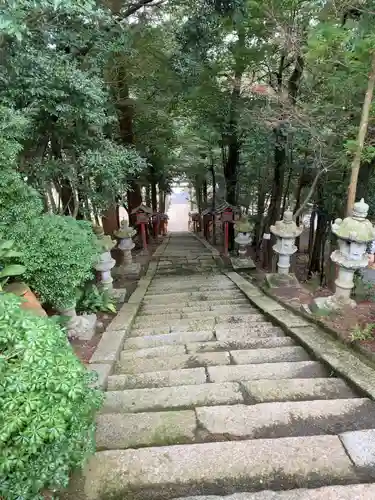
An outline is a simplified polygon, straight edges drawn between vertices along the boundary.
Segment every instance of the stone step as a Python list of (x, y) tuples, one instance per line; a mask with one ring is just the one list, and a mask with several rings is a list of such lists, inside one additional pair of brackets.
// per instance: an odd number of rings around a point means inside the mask
[(309, 361), (311, 359), (307, 352), (301, 346), (292, 346), (290, 347), (283, 347), (243, 350), (234, 350), (230, 351), (230, 354), (234, 363), (238, 365), (281, 362)]
[(203, 317), (198, 319), (196, 318), (173, 319), (167, 320), (166, 319), (153, 321), (153, 317), (146, 317), (137, 319), (134, 325), (134, 330), (139, 329), (145, 329), (149, 328), (157, 334), (160, 330), (158, 329), (163, 329), (164, 332), (168, 326), (170, 332), (175, 331), (192, 331), (213, 330), (215, 325), (216, 317), (206, 318), (204, 314)]
[(154, 294), (148, 293), (144, 298), (144, 303), (149, 305), (160, 304), (178, 304), (182, 300), (186, 300), (190, 302), (196, 302), (216, 300), (234, 300), (244, 298), (244, 295), (237, 289), (233, 290), (219, 291), (211, 291), (210, 293), (198, 292), (175, 292), (159, 294)]
[(256, 403), (298, 401), (335, 399), (345, 399), (358, 397), (343, 380), (336, 378), (320, 378), (300, 379), (296, 378), (294, 379), (266, 380), (253, 380), (249, 382), (242, 382), (241, 385), (246, 393), (248, 402)]
[(219, 326), (223, 324), (229, 324), (229, 326), (235, 329), (247, 326), (251, 326), (255, 323), (259, 322), (263, 322), (267, 319), (264, 315), (260, 314), (255, 314), (250, 312), (246, 314), (239, 314), (234, 311), (234, 314), (226, 313), (222, 314), (216, 317), (216, 321)]
[(105, 394), (105, 399), (103, 407), (101, 411), (104, 413), (131, 413), (162, 410), (171, 410), (191, 408), (199, 406), (210, 406), (238, 404), (244, 402), (239, 384), (233, 383), (207, 384), (183, 386), (183, 385), (178, 386), (149, 389), (138, 389), (118, 391), (107, 391)]
[(177, 370), (172, 370), (142, 373), (134, 375), (115, 374), (108, 377), (108, 390), (114, 391), (126, 389), (134, 389), (168, 387), (173, 386), (205, 384), (207, 377), (204, 367), (196, 368)]
[(235, 325), (231, 323), (223, 323), (215, 325), (215, 335), (218, 340), (224, 342), (231, 342), (236, 339), (239, 341), (244, 341), (251, 339), (273, 337), (285, 337), (285, 334), (281, 328), (273, 326), (272, 323), (264, 321), (259, 321), (251, 325), (245, 324)]
[(359, 484), (355, 485), (340, 486), (338, 485), (325, 487), (314, 489), (296, 489), (285, 491), (272, 491), (268, 490), (254, 493), (238, 493), (228, 496), (203, 496), (185, 497), (174, 500), (370, 500), (375, 498), (375, 484)]
[(359, 475), (345, 451), (338, 436), (314, 436), (308, 437), (273, 439), (263, 439), (233, 442), (223, 442), (123, 450), (111, 450), (96, 453), (89, 462), (85, 471), (85, 493), (88, 500), (101, 500), (107, 498), (119, 498), (135, 500), (169, 500), (181, 496), (208, 494), (219, 490), (224, 494), (238, 491), (272, 489), (287, 489), (359, 482)]
[(185, 345), (161, 345), (147, 348), (143, 348), (135, 350), (126, 350), (122, 351), (121, 356), (123, 360), (130, 360), (142, 358), (149, 358), (166, 357), (182, 355), (186, 355), (187, 353)]
[(184, 292), (188, 291), (192, 292), (201, 291), (213, 292), (219, 289), (223, 291), (234, 290), (238, 290), (238, 288), (229, 280), (224, 281), (212, 280), (208, 278), (204, 278), (200, 280), (195, 279), (193, 280), (177, 280), (174, 278), (169, 278), (168, 282), (162, 283), (157, 283), (152, 281), (146, 293), (152, 294), (154, 291), (157, 295), (164, 294), (170, 294), (174, 292)]
[(164, 357), (155, 357), (151, 358), (141, 357), (135, 357), (133, 351), (122, 351), (120, 355), (120, 359), (117, 366), (117, 373), (132, 374), (179, 369), (185, 369), (205, 366), (230, 365), (230, 357), (228, 352), (214, 352), (191, 354), (186, 354)]
[(243, 405), (196, 408), (196, 413), (200, 429), (204, 429), (205, 439), (225, 440), (240, 439), (277, 438), (327, 434), (337, 434), (349, 431), (368, 429), (373, 426), (375, 419), (375, 404), (367, 398), (285, 402), (262, 403), (250, 406)]
[(194, 411), (182, 410), (184, 411), (143, 413), (133, 414), (123, 414), (119, 413), (111, 414), (98, 414), (96, 421), (96, 450), (134, 448), (148, 446), (159, 446), (173, 444), (191, 443), (195, 441), (195, 434), (197, 425), (196, 416)]
[(242, 365), (220, 366), (207, 367), (210, 382), (237, 382), (253, 380), (268, 379), (308, 378), (312, 378), (317, 377), (321, 378), (327, 376), (326, 370), (320, 363), (313, 361), (304, 361), (300, 362), (291, 362)]
[[(171, 324), (177, 323), (180, 324), (179, 320), (192, 318), (193, 319), (198, 318), (196, 319), (202, 318), (202, 311), (195, 311), (193, 307), (189, 312), (183, 312), (161, 313), (149, 315), (145, 315), (140, 312), (137, 317), (134, 324), (135, 328), (146, 326), (166, 323)], [(253, 320), (256, 321), (258, 317), (264, 319), (264, 317), (259, 315), (255, 309), (251, 308), (248, 304), (240, 305), (223, 306), (219, 309), (204, 311), (203, 318), (213, 318), (219, 323), (224, 314), (229, 314), (228, 311), (232, 311), (231, 318), (233, 314), (243, 316), (248, 315), (252, 315), (254, 316)]]
[[(251, 314), (258, 317), (258, 311), (247, 303), (248, 304), (241, 304), (221, 305), (210, 310), (204, 312), (204, 317), (215, 317), (218, 323), (221, 317), (225, 314), (230, 314), (228, 313), (243, 315)], [(202, 311), (196, 311), (193, 310), (189, 311), (184, 311), (182, 314), (182, 318), (195, 318), (202, 317)]]
[(263, 349), (293, 346), (296, 345), (290, 337), (281, 337), (249, 338), (246, 340), (237, 340), (234, 336), (231, 340), (225, 341), (194, 342), (186, 343), (187, 354), (200, 352), (225, 351), (239, 349)]
[(124, 349), (136, 349), (149, 348), (166, 345), (183, 345), (189, 342), (206, 342), (214, 339), (214, 335), (212, 331), (200, 331), (196, 332), (182, 332), (157, 335), (134, 337), (126, 339), (124, 345)]
[(177, 312), (206, 311), (207, 310), (219, 309), (223, 306), (233, 305), (237, 305), (237, 306), (246, 304), (249, 305), (248, 299), (244, 298), (240, 298), (232, 300), (231, 299), (227, 300), (219, 299), (215, 301), (185, 302), (183, 301), (172, 304), (174, 305), (160, 304), (151, 305), (145, 304), (142, 306), (141, 313), (144, 315), (158, 314), (162, 313)]

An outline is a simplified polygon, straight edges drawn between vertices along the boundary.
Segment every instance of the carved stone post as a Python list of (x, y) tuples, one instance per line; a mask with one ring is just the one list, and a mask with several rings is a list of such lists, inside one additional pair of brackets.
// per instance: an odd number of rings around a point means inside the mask
[(235, 242), (239, 245), (238, 255), (240, 256), (231, 258), (232, 265), (234, 269), (253, 269), (256, 267), (253, 261), (247, 254), (248, 248), (252, 241), (252, 236), (253, 226), (245, 216), (235, 223), (235, 230), (237, 234), (235, 238)]

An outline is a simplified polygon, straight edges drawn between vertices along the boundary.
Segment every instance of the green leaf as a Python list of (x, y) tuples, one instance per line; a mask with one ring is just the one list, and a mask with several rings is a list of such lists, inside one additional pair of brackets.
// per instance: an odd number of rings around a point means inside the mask
[(25, 266), (16, 264), (12, 264), (14, 265), (8, 265), (3, 268), (0, 272), (0, 278), (11, 276), (17, 276), (22, 274), (25, 272), (26, 268)]

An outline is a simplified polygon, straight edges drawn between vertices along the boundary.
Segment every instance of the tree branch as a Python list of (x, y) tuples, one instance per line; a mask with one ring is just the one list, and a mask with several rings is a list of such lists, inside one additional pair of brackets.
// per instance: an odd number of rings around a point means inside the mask
[[(122, 16), (124, 18), (126, 18), (132, 15), (142, 8), (150, 4), (154, 4), (152, 3), (156, 0), (139, 0), (137, 3), (133, 4), (126, 10)], [(157, 5), (159, 5), (163, 2), (157, 2), (156, 6)], [(150, 5), (151, 7), (154, 5)]]
[(326, 172), (327, 172), (327, 168), (321, 168), (317, 173), (312, 184), (308, 194), (303, 202), (298, 209), (294, 214), (293, 219), (296, 220), (301, 214), (309, 201), (314, 193), (316, 187), (319, 179), (322, 174)]

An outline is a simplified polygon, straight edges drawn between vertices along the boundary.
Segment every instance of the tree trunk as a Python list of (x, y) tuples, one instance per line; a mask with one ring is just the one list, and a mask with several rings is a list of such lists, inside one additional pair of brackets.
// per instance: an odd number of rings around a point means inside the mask
[(146, 193), (145, 202), (147, 206), (151, 207), (151, 186), (149, 183), (146, 187)]
[(130, 225), (136, 228), (136, 216), (134, 213), (132, 216), (131, 212), (140, 205), (142, 204), (142, 198), (141, 187), (137, 182), (133, 180), (130, 184), (132, 190), (128, 190), (127, 194), (128, 204), (128, 209)]
[(361, 162), (361, 158), (367, 131), (369, 118), (375, 83), (375, 51), (372, 56), (372, 65), (370, 75), (368, 81), (368, 85), (362, 110), (362, 113), (360, 125), (358, 133), (356, 152), (352, 163), (351, 172), (351, 177), (348, 190), (347, 209), (347, 216), (351, 215), (353, 207), (355, 202), (358, 178)]
[(216, 246), (216, 178), (215, 167), (213, 157), (211, 152), (211, 164), (210, 169), (212, 180), (212, 203), (213, 221), (212, 242), (213, 246)]
[(153, 179), (151, 182), (151, 205), (153, 212), (157, 212), (158, 208), (157, 197), (157, 188), (156, 183)]
[(165, 193), (164, 191), (160, 189), (160, 185), (159, 187), (159, 210), (161, 213), (165, 213)]
[[(270, 234), (270, 226), (280, 219), (280, 213), (284, 182), (286, 158), (286, 139), (284, 131), (285, 129), (283, 125), (280, 125), (275, 131), (276, 140), (274, 154), (275, 165), (274, 170), (274, 177), (273, 181), (271, 199), (267, 217), (265, 231)], [(272, 248), (275, 242), (274, 238), (265, 241), (265, 248), (263, 252), (264, 258), (264, 267), (270, 270), (273, 254), (273, 250)]]
[(202, 187), (203, 195), (203, 203), (205, 207), (206, 208), (207, 208), (208, 202), (208, 189), (206, 177), (203, 181)]

